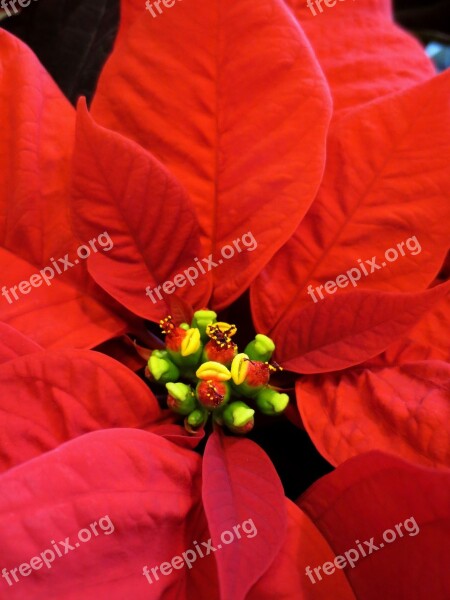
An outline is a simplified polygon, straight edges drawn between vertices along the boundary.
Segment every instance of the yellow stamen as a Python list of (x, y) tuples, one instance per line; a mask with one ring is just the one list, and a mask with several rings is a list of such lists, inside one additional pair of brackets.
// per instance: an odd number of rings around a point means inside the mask
[(181, 355), (184, 357), (194, 354), (200, 347), (201, 342), (200, 333), (197, 328), (192, 328), (187, 330), (186, 335), (183, 339), (181, 343)]
[(226, 381), (231, 378), (231, 374), (229, 370), (222, 364), (214, 361), (208, 361), (201, 365), (197, 370), (196, 375), (198, 379), (205, 380), (213, 380)]
[(236, 356), (233, 360), (231, 366), (231, 376), (235, 384), (238, 385), (244, 382), (246, 378), (249, 366), (249, 358), (247, 354), (241, 353)]
[(218, 330), (225, 334), (230, 338), (235, 335), (237, 331), (237, 326), (223, 322), (216, 322), (216, 323), (208, 325), (206, 329), (206, 332), (209, 337), (211, 337), (211, 333)]

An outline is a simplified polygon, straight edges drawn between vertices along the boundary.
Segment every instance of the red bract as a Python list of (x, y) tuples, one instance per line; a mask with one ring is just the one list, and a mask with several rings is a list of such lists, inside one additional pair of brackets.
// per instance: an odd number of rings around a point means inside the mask
[[(114, 241), (114, 254), (98, 254), (89, 259), (88, 269), (93, 278), (110, 294), (135, 313), (148, 319), (157, 320), (167, 314), (167, 307), (164, 302), (153, 303), (145, 293), (146, 286), (152, 288), (195, 264), (194, 259), (202, 255), (198, 223), (186, 193), (171, 174), (148, 153), (134, 143), (94, 124), (88, 114), (85, 105), (80, 105), (74, 159), (73, 204), (75, 226), (81, 238), (89, 239), (102, 228), (106, 229)], [(201, 306), (207, 303), (211, 288), (211, 279), (208, 273), (194, 285), (181, 288), (180, 295), (188, 298), (193, 305)]]
[(316, 7), (314, 11), (308, 8), (305, 0), (284, 0), (292, 9), (311, 43), (329, 84), (332, 93), (334, 105), (334, 120), (338, 119), (354, 108), (383, 96), (395, 93), (431, 78), (436, 73), (432, 63), (425, 55), (421, 46), (417, 41), (394, 23), (390, 0), (337, 0), (335, 6), (326, 7), (322, 1), (322, 12)]
[[(71, 159), (75, 122), (74, 111), (29, 49), (1, 29), (1, 66), (0, 108), (3, 124), (0, 145), (0, 200), (2, 217), (0, 225), (0, 260), (3, 285), (10, 289), (50, 264), (52, 257), (56, 259), (74, 251), (78, 244), (72, 233), (69, 205), (69, 190)], [(81, 263), (78, 267), (53, 280), (51, 289), (43, 283), (17, 299), (10, 293), (10, 303), (4, 294), (1, 298), (1, 310), (2, 320), (13, 325), (47, 347), (91, 347), (126, 330), (125, 321), (111, 308), (106, 296), (87, 276), (86, 270)]]
[[(39, 454), (50, 450), (82, 433), (110, 427), (136, 427), (146, 430), (154, 429), (165, 415), (160, 409), (152, 393), (143, 382), (123, 365), (102, 354), (80, 350), (34, 351), (31, 344), (25, 355), (10, 358), (0, 366), (0, 382), (2, 389), (2, 440), (1, 469), (6, 470)], [(2, 329), (2, 335), (9, 341), (11, 333)]]
[(390, 344), (405, 335), (412, 326), (432, 309), (437, 302), (447, 294), (450, 288), (450, 282), (424, 292), (402, 294), (360, 291), (327, 299), (318, 305), (311, 305), (293, 315), (290, 320), (282, 323), (279, 328), (275, 329), (274, 336), (281, 348), (280, 357), (287, 368), (299, 373), (319, 373), (342, 369), (357, 365), (378, 354)]
[(333, 463), (337, 464), (356, 454), (368, 451), (375, 446), (418, 463), (448, 468), (450, 461), (448, 430), (441, 424), (449, 422), (450, 370), (448, 344), (448, 300), (444, 300), (418, 324), (402, 342), (392, 345), (382, 355), (353, 369), (348, 369), (338, 373), (306, 376), (297, 382), (297, 401), (304, 425), (320, 452)]
[[(378, 600), (382, 598), (447, 598), (450, 593), (450, 580), (446, 574), (449, 557), (448, 532), (450, 524), (448, 508), (450, 504), (449, 487), (450, 473), (415, 467), (396, 458), (373, 452), (348, 461), (334, 472), (316, 483), (299, 499), (298, 504), (314, 522), (337, 556), (351, 549), (356, 549), (360, 556), (354, 567), (346, 571), (350, 583), (358, 598), (366, 600)], [(358, 540), (367, 552), (367, 557), (363, 556), (357, 545)], [(317, 582), (314, 587), (320, 586), (324, 582)], [(322, 573), (324, 580), (329, 578)]]
[[(187, 568), (176, 573), (177, 579), (167, 577), (151, 587), (142, 574), (144, 565), (154, 566), (185, 550), (187, 544), (198, 537), (205, 539), (209, 538), (204, 514), (198, 507), (200, 492), (200, 457), (157, 436), (141, 431), (123, 429), (105, 431), (89, 434), (8, 472), (2, 476), (2, 498), (0, 512), (2, 524), (2, 567), (10, 570), (53, 547), (51, 541), (71, 539), (73, 549), (59, 558), (54, 551), (55, 562), (16, 582), (10, 573), (11, 584), (5, 592), (12, 598), (33, 598), (41, 600), (54, 596), (67, 599), (108, 597), (117, 600), (131, 594), (137, 598), (176, 598), (199, 589), (205, 591), (201, 598), (214, 591), (214, 566), (207, 556), (192, 574)], [(114, 533), (99, 536), (75, 549), (78, 530), (108, 515), (114, 527)], [(5, 578), (1, 587), (8, 586)]]

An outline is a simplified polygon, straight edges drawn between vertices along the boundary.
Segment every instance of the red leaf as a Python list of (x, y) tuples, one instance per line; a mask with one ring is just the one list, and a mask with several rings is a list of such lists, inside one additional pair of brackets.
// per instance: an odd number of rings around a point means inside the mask
[(153, 427), (152, 432), (159, 435), (183, 448), (194, 449), (197, 447), (206, 434), (202, 428), (194, 433), (188, 433), (184, 427), (176, 424), (165, 424)]
[[(252, 309), (258, 331), (269, 332), (290, 312), (313, 303), (307, 291), (308, 286), (315, 287), (336, 280), (338, 276), (361, 266), (358, 259), (371, 262), (373, 256), (378, 267), (365, 264), (368, 276), (359, 271), (360, 279), (355, 284), (362, 288), (372, 288), (390, 291), (416, 291), (427, 288), (439, 271), (448, 249), (448, 237), (450, 173), (445, 157), (450, 151), (450, 105), (447, 100), (450, 71), (412, 89), (368, 105), (342, 119), (333, 129), (328, 145), (327, 168), (320, 192), (311, 209), (291, 240), (278, 253), (252, 286)], [(341, 295), (354, 289), (347, 277), (346, 281), (339, 280), (344, 289), (334, 288)], [(394, 257), (393, 253), (384, 254), (393, 247), (399, 256), (395, 262), (387, 263)], [(396, 247), (403, 242), (400, 250)]]
[(152, 393), (142, 381), (125, 367), (110, 358), (95, 352), (71, 350), (60, 350), (31, 354), (8, 362), (0, 366), (0, 385), (2, 389), (1, 411), (2, 449), (0, 457), (0, 470), (4, 470), (57, 447), (64, 442), (89, 432), (104, 428), (127, 427), (150, 429), (162, 418), (162, 413)]
[[(213, 3), (202, 0), (177, 3), (157, 19), (148, 14), (136, 19), (132, 8), (127, 14), (126, 34), (121, 35), (100, 79), (93, 105), (94, 116), (103, 124), (130, 137), (155, 154), (174, 174), (187, 189), (196, 207), (206, 254), (211, 252), (218, 262), (222, 248), (249, 232), (257, 242), (256, 251), (238, 253), (213, 270), (214, 284), (213, 308), (222, 309), (239, 296), (278, 249), (289, 239), (314, 198), (323, 172), (325, 141), (331, 110), (328, 89), (307, 40), (281, 0), (247, 0)], [(172, 43), (176, 31), (177, 43)]]
[(450, 421), (450, 365), (440, 361), (422, 361), (402, 365), (398, 367), (364, 367), (339, 374), (304, 377), (297, 382), (297, 401), (303, 423), (316, 447), (327, 460), (335, 465), (351, 457), (373, 449), (379, 449), (417, 463), (437, 467), (450, 467), (450, 442), (448, 429), (443, 425)]
[(343, 369), (360, 363), (379, 354), (395, 341), (404, 335), (441, 299), (448, 294), (450, 283), (444, 284), (427, 291), (413, 294), (405, 293), (400, 294), (371, 291), (356, 291), (350, 294), (336, 296), (316, 305), (311, 305), (280, 324), (273, 336), (277, 344), (277, 355), (284, 367), (299, 373), (317, 373)]
[(374, 362), (377, 364), (391, 364), (395, 365), (410, 362), (424, 360), (441, 360), (450, 362), (449, 342), (450, 320), (450, 297), (446, 297), (436, 304), (434, 308), (426, 314), (422, 320), (413, 328), (407, 337), (400, 342), (389, 347), (379, 360), (375, 357)]
[(305, 513), (288, 500), (286, 500), (288, 515), (288, 528), (286, 538), (282, 547), (272, 566), (262, 577), (247, 596), (245, 600), (331, 600), (356, 600), (343, 571), (336, 571), (333, 576), (321, 582), (320, 586), (312, 584), (306, 575), (305, 570), (307, 566), (322, 564), (334, 558), (334, 554), (323, 536)]
[(176, 324), (186, 323), (190, 324), (193, 318), (194, 312), (191, 306), (186, 303), (180, 298), (176, 296), (171, 296), (167, 302), (170, 314), (173, 318)]
[(141, 19), (143, 15), (143, 9), (141, 0), (124, 0), (120, 2), (120, 19), (119, 28), (117, 36), (118, 37), (125, 34), (131, 26), (137, 19)]
[(48, 262), (53, 253), (67, 251), (73, 241), (63, 199), (67, 193), (72, 145), (74, 134), (74, 110), (27, 46), (5, 31), (1, 30), (0, 58), (2, 69), (2, 77), (0, 91), (0, 103), (3, 123), (0, 150), (2, 165), (0, 176), (0, 199), (2, 207), (1, 236), (3, 246), (8, 250), (16, 252), (24, 260), (34, 259), (41, 263)]
[[(45, 347), (64, 345), (79, 347), (91, 347), (123, 331), (125, 323), (113, 310), (104, 304), (82, 264), (56, 277), (46, 286), (41, 278), (33, 281), (40, 286), (35, 290), (29, 282), (30, 277), (67, 254), (73, 256), (78, 244), (72, 234), (67, 203), (70, 165), (74, 133), (74, 113), (73, 109), (29, 49), (4, 30), (0, 30), (0, 110), (3, 125), (0, 143), (0, 208), (2, 216), (0, 227), (0, 268), (2, 275), (1, 319)], [(15, 286), (14, 292), (7, 289)]]
[(306, 0), (286, 0), (287, 4), (292, 7), (314, 49), (325, 74), (333, 95), (335, 114), (339, 115), (362, 104), (402, 90), (427, 79), (436, 73), (431, 61), (418, 41), (394, 23), (390, 0), (348, 0), (340, 1), (328, 7), (322, 3), (319, 8), (312, 2), (312, 10), (307, 7)]
[[(98, 432), (84, 436), (4, 474), (1, 479), (0, 514), (0, 545), (2, 549), (2, 567), (7, 569), (13, 584), (8, 586), (6, 579), (2, 579), (5, 597), (16, 599), (46, 600), (53, 598), (97, 600), (107, 598), (111, 600), (160, 598), (175, 600), (186, 597), (215, 600), (214, 591), (217, 586), (213, 556), (199, 559), (190, 570), (186, 565), (164, 576), (159, 570), (160, 564), (182, 554), (195, 539), (206, 540), (209, 536), (200, 498), (200, 457), (192, 452), (184, 450), (157, 436), (142, 431), (118, 430)], [(45, 564), (25, 577), (15, 570), (19, 581), (15, 583), (11, 570), (54, 547), (51, 540), (60, 548), (62, 556), (56, 556), (48, 569)], [(153, 582), (149, 583), (143, 573), (143, 566), (148, 567)], [(73, 550), (58, 543), (67, 539)], [(93, 534), (90, 524), (95, 522), (98, 535)], [(77, 548), (80, 529), (85, 529)], [(155, 577), (150, 570), (157, 566)], [(92, 539), (86, 541), (90, 530)]]
[[(108, 254), (98, 253), (88, 258), (88, 269), (94, 279), (112, 296), (136, 314), (151, 320), (158, 320), (167, 314), (164, 289), (153, 293), (153, 299), (146, 294), (146, 287), (152, 290), (193, 265), (195, 257), (201, 254), (198, 225), (186, 195), (176, 181), (159, 162), (135, 144), (115, 133), (97, 126), (89, 116), (84, 102), (80, 102), (79, 109), (73, 190), (74, 220), (81, 236), (90, 236), (105, 229), (114, 243)], [(170, 294), (176, 291), (198, 307), (205, 305), (209, 296), (211, 283), (207, 274), (190, 286), (185, 276), (183, 286), (177, 289), (173, 282)]]
[[(212, 538), (216, 548), (221, 541), (222, 548), (216, 552), (216, 557), (221, 594), (222, 598), (244, 599), (249, 589), (269, 567), (278, 553), (283, 543), (286, 529), (286, 513), (283, 490), (275, 469), (266, 455), (256, 444), (248, 440), (226, 437), (218, 430), (209, 439), (205, 450), (203, 466), (203, 501)], [(234, 535), (233, 545), (225, 541), (221, 536), (226, 530)], [(244, 530), (234, 529), (245, 522), (245, 534), (241, 539), (236, 539)]]
[[(345, 572), (358, 598), (366, 600), (379, 600), (383, 598), (411, 598), (415, 600), (442, 599), (450, 597), (450, 581), (448, 567), (450, 557), (448, 539), (450, 524), (450, 476), (448, 471), (441, 472), (430, 469), (421, 469), (392, 457), (378, 453), (369, 453), (349, 461), (334, 472), (322, 478), (299, 499), (299, 505), (310, 517), (328, 541), (337, 556), (354, 548), (360, 556), (354, 568), (345, 567)], [(363, 557), (357, 545), (358, 540), (368, 556)], [(372, 537), (377, 549), (372, 548), (364, 541), (370, 542)], [(328, 576), (322, 574), (323, 578), (334, 578), (335, 574)], [(391, 530), (384, 539), (382, 534)]]
[(3, 323), (0, 323), (0, 363), (5, 363), (16, 358), (41, 351), (43, 349), (31, 340), (13, 328)]

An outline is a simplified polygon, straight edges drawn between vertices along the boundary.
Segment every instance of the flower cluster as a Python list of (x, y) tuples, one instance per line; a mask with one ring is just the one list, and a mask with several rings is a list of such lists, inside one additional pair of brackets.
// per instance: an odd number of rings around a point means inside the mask
[(270, 361), (276, 346), (268, 336), (258, 334), (245, 348), (244, 353), (239, 353), (237, 344), (232, 339), (238, 330), (235, 325), (217, 321), (217, 313), (206, 309), (195, 312), (192, 323), (183, 323), (176, 325), (171, 315), (161, 320), (160, 325), (166, 337), (166, 349), (153, 351), (148, 361), (146, 376), (151, 380), (164, 385), (168, 391), (167, 404), (170, 409), (185, 417), (185, 429), (192, 433), (203, 427), (211, 414), (214, 422), (225, 426), (234, 433), (245, 434), (253, 428), (255, 411), (248, 403), (249, 401), (265, 415), (277, 415), (284, 411), (289, 401), (288, 394), (279, 392), (270, 385), (271, 374), (282, 368)]

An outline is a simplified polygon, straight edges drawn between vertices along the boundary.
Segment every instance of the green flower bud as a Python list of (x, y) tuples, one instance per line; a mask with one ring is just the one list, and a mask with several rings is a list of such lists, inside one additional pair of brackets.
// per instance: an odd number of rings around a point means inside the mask
[(275, 345), (273, 341), (268, 337), (262, 334), (257, 334), (254, 340), (247, 345), (244, 351), (248, 356), (251, 360), (263, 362), (267, 362), (270, 360), (275, 349)]
[(257, 393), (256, 402), (258, 408), (263, 414), (270, 415), (276, 415), (282, 413), (287, 408), (289, 401), (289, 396), (285, 393), (280, 393), (270, 388), (264, 388)]
[(190, 386), (180, 382), (176, 383), (167, 383), (166, 386), (169, 394), (167, 399), (167, 403), (170, 409), (179, 414), (184, 415), (188, 415), (197, 408), (197, 404), (194, 391)]
[(151, 375), (155, 381), (162, 384), (177, 381), (180, 375), (179, 369), (177, 367), (170, 359), (168, 352), (165, 350), (154, 350), (151, 355), (148, 361), (148, 368)]
[(203, 342), (207, 341), (208, 337), (206, 333), (206, 329), (209, 324), (215, 323), (217, 319), (217, 315), (214, 311), (203, 309), (195, 312), (192, 323), (192, 327), (197, 327), (200, 332), (201, 338)]
[(191, 433), (195, 433), (199, 429), (204, 426), (208, 418), (208, 412), (202, 408), (198, 408), (193, 411), (186, 417), (184, 422), (186, 430)]
[(242, 434), (248, 433), (254, 427), (254, 417), (255, 411), (243, 402), (241, 401), (234, 401), (227, 405), (222, 412), (222, 417), (223, 421), (232, 432)]

